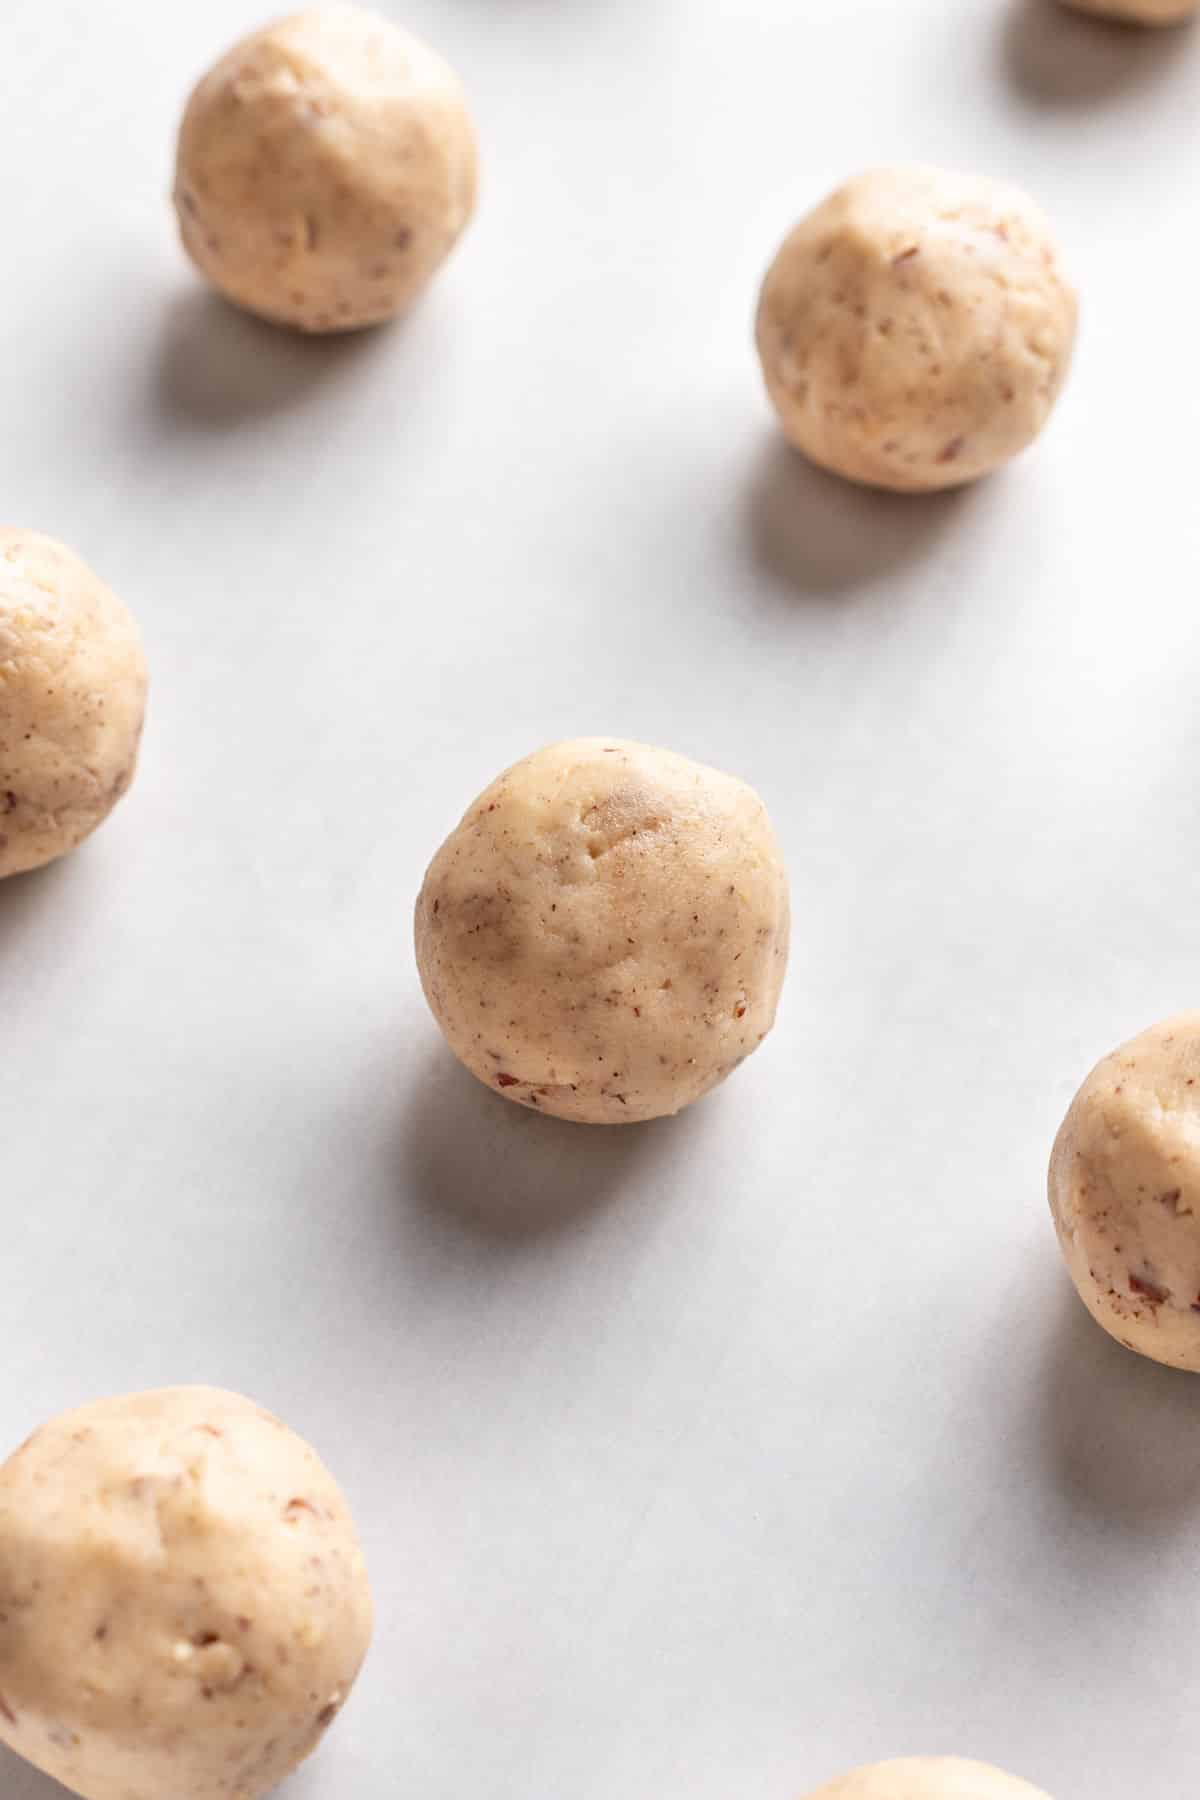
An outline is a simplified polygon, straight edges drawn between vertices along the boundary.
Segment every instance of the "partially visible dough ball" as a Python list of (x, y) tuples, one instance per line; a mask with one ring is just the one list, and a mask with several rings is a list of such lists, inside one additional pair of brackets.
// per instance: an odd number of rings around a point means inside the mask
[(54, 540), (30, 531), (0, 528), (0, 878), (34, 869), (70, 851), (100, 825), (129, 786), (135, 771), (145, 710), (147, 674), (138, 628), (128, 610), (76, 555)]
[(1193, 15), (1200, 4), (1200, 0), (1064, 0), (1065, 4), (1077, 10), (1125, 22), (1155, 26), (1176, 24)]
[(235, 1394), (199, 1387), (163, 1390), (96, 1402), (44, 1424), (0, 1469), (0, 1741), (87, 1800), (252, 1800), (274, 1786), (314, 1749), (345, 1701), (367, 1650), (373, 1618), (363, 1563), (345, 1500), (312, 1449), (270, 1414)]
[(416, 952), (425, 995), (453, 1051), (480, 1080), (523, 1105), (586, 1123), (621, 1124), (677, 1112), (710, 1090), (754, 1050), (772, 1027), (786, 966), (789, 928), (788, 888), (783, 861), (763, 803), (742, 781), (669, 752), (609, 737), (561, 743), (538, 751), (500, 776), (471, 806), (428, 869), (416, 908)]
[(767, 388), (788, 439), (817, 464), (857, 482), (903, 492), (940, 489), (975, 480), (1023, 450), (1043, 428), (1066, 377), (1075, 336), (1077, 304), (1045, 217), (1021, 191), (994, 180), (919, 167), (875, 169), (850, 180), (801, 221), (785, 241), (764, 281), (757, 318), (757, 341)]
[(1190, 1012), (1152, 1026), (1097, 1063), (1072, 1102), (1054, 1145), (1049, 1172), (1049, 1196), (1060, 1244), (1074, 1283), (1093, 1317), (1123, 1345), (1161, 1363), (1200, 1372), (1200, 1012)]
[(978, 1762), (956, 1758), (918, 1757), (896, 1760), (859, 1769), (817, 1790), (807, 1800), (1049, 1800), (1048, 1796), (1025, 1781)]
[(476, 139), (461, 85), (447, 63), (421, 41), (368, 11), (345, 4), (294, 15), (240, 42), (199, 82), (186, 109), (178, 144), (175, 198), (184, 245), (201, 272), (228, 298), (265, 318), (313, 333), (373, 326), (404, 309), (447, 257), (473, 213), (477, 178)]

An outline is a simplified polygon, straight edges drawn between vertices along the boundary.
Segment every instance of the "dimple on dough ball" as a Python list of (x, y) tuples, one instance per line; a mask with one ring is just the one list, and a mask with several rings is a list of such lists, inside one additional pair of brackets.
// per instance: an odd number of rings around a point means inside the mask
[(270, 1789), (315, 1748), (350, 1692), (369, 1643), (372, 1615), (364, 1566), (344, 1497), (312, 1449), (273, 1416), (238, 1395), (194, 1386), (99, 1401), (44, 1424), (0, 1469), (0, 1741), (87, 1800), (250, 1800)]
[(147, 674), (138, 628), (125, 606), (75, 554), (50, 538), (28, 531), (0, 528), (0, 878), (34, 869), (73, 849), (103, 821), (130, 784), (135, 771), (145, 710)]
[(1156, 26), (1176, 24), (1193, 15), (1200, 4), (1200, 0), (1063, 0), (1065, 4), (1076, 10), (1124, 22)]
[(1050, 1201), (1060, 1244), (1074, 1283), (1093, 1317), (1126, 1347), (1171, 1366), (1200, 1372), (1200, 1012), (1191, 1012), (1152, 1026), (1098, 1063), (1073, 1100), (1054, 1145), (1049, 1172)]
[(668, 751), (612, 738), (592, 738), (545, 747), (502, 774), (471, 806), (428, 870), (415, 910), (416, 954), (426, 997), (456, 1056), (481, 1080), (521, 1104), (584, 1123), (619, 1124), (675, 1113), (709, 1091), (758, 1046), (773, 1024), (787, 959), (790, 908), (784, 864), (764, 805), (745, 783)]
[(201, 272), (230, 300), (270, 320), (314, 333), (373, 326), (403, 309), (443, 263), (472, 215), (476, 195), (477, 145), (461, 84), (443, 59), (413, 36), (369, 12), (345, 4), (297, 14), (250, 36), (225, 55), (196, 87), (184, 115), (178, 143), (175, 200), (184, 245)]
[(1023, 450), (1044, 426), (1067, 374), (1076, 328), (1077, 305), (1045, 217), (1021, 191), (998, 181), (920, 167), (875, 169), (850, 180), (802, 220), (785, 241), (765, 279), (758, 310), (757, 341), (767, 388), (788, 439), (817, 464), (857, 482), (898, 491), (936, 490), (975, 480)]
[(807, 1800), (1049, 1800), (1048, 1796), (1025, 1781), (978, 1762), (958, 1758), (918, 1757), (897, 1760), (861, 1768), (817, 1790)]

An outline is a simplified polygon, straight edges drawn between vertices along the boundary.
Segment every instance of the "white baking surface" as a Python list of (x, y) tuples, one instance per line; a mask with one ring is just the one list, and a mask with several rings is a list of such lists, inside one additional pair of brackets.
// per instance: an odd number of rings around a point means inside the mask
[[(353, 1499), (378, 1596), (378, 1637), (351, 1707), (289, 1793), (302, 1800), (788, 1800), (857, 1761), (922, 1751), (967, 1753), (1025, 1774), (1060, 1800), (1178, 1800), (1196, 1789), (1200, 1556), (1200, 1384), (1124, 1355), (1085, 1319), (1060, 1266), (1043, 1195), (1049, 1143), (1078, 1079), (1118, 1039), (1200, 996), (1196, 247), (1200, 33), (1125, 35), (1027, 0), (395, 0), (387, 9), (442, 45), (471, 87), (486, 155), (482, 214), (460, 253), (407, 325), (343, 344), (290, 341), (209, 301), (176, 248), (167, 200), (174, 119), (193, 78), (261, 13), (245, 0), (7, 0), (1, 25), (0, 516), (64, 537), (118, 588), (144, 621), (155, 686), (140, 781), (109, 826), (72, 860), (0, 890), (0, 1143), (5, 1231), (0, 1442), (14, 1445), (40, 1417), (103, 1393), (195, 1379), (249, 1391), (317, 1443)], [(423, 1006), (410, 949), (410, 911), (426, 860), (480, 786), (538, 742), (604, 730), (661, 742), (748, 777), (772, 808), (794, 879), (794, 960), (776, 1035), (720, 1093), (676, 1121), (606, 1134), (507, 1107), (456, 1069)], [(792, 217), (863, 163), (926, 158), (1017, 178), (1055, 217), (1086, 299), (1076, 374), (1046, 438), (1014, 468), (966, 495), (923, 501), (865, 495), (821, 478), (781, 448), (761, 394), (748, 330), (758, 278)], [(50, 1800), (59, 1790), (0, 1752), (3, 1800)]]

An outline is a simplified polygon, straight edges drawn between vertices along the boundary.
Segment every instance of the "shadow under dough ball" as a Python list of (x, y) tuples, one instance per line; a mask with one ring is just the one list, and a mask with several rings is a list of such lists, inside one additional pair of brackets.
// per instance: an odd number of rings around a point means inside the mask
[(190, 1386), (92, 1402), (41, 1427), (0, 1469), (0, 1741), (87, 1800), (252, 1800), (277, 1784), (316, 1747), (348, 1695), (368, 1648), (373, 1615), (364, 1566), (345, 1499), (313, 1450), (278, 1420), (240, 1395)]
[(1049, 1800), (1049, 1796), (1020, 1779), (985, 1764), (953, 1757), (918, 1757), (897, 1760), (861, 1768), (815, 1791), (806, 1800)]
[(103, 822), (134, 777), (145, 711), (148, 675), (137, 625), (124, 605), (71, 550), (38, 532), (0, 528), (0, 878), (36, 869), (73, 849)]
[(622, 1124), (676, 1113), (709, 1091), (757, 1047), (773, 1025), (788, 952), (789, 908), (786, 872), (765, 806), (745, 783), (670, 752), (608, 737), (544, 747), (503, 774), (478, 798), (433, 859), (416, 906), (416, 956), (427, 1000), (453, 1051), (478, 1079), (523, 1105), (581, 1123)]
[(1200, 0), (1061, 0), (1071, 9), (1126, 23), (1159, 26), (1177, 24), (1194, 15), (1200, 6)]
[(1200, 1012), (1191, 1012), (1154, 1025), (1097, 1063), (1073, 1100), (1054, 1145), (1049, 1172), (1049, 1198), (1060, 1244), (1076, 1289), (1095, 1319), (1119, 1342), (1157, 1362), (1200, 1372)]
[(404, 309), (447, 258), (473, 213), (477, 178), (476, 139), (461, 85), (449, 65), (418, 39), (365, 10), (347, 5), (305, 12), (270, 26), (238, 44), (198, 83), (180, 128), (174, 196), (184, 246), (199, 269), (228, 299), (269, 320), (311, 332), (334, 332), (378, 324)]
[(766, 386), (788, 440), (816, 463), (853, 481), (897, 491), (927, 491), (960, 485), (986, 474), (1024, 449), (1045, 425), (1069, 370), (1078, 307), (1046, 219), (1017, 188), (985, 178), (917, 167), (873, 169), (849, 181), (798, 223), (781, 247), (764, 281), (755, 330)]

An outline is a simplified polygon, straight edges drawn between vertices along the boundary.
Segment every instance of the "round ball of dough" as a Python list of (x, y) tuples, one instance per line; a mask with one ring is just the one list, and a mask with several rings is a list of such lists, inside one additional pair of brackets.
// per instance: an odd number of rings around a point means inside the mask
[(898, 491), (938, 490), (977, 479), (1024, 449), (1044, 426), (1066, 376), (1075, 334), (1077, 305), (1045, 218), (1023, 193), (1001, 182), (926, 168), (875, 169), (848, 182), (796, 225), (767, 273), (758, 309), (757, 340), (768, 391), (788, 439), (817, 464), (857, 482)]
[(1200, 1011), (1155, 1024), (1098, 1063), (1073, 1100), (1054, 1145), (1049, 1172), (1049, 1196), (1060, 1244), (1074, 1283), (1095, 1320), (1127, 1347), (1171, 1366), (1200, 1372)]
[(1023, 1780), (978, 1762), (955, 1758), (917, 1756), (861, 1768), (819, 1789), (808, 1800), (1049, 1800), (1048, 1796)]
[(0, 1469), (0, 1741), (87, 1800), (251, 1800), (269, 1790), (315, 1748), (349, 1693), (369, 1644), (371, 1607), (363, 1564), (345, 1499), (312, 1449), (270, 1414), (237, 1395), (195, 1386), (102, 1400), (44, 1424)]
[(741, 781), (667, 751), (607, 737), (545, 747), (502, 774), (471, 806), (428, 869), (416, 908), (416, 952), (425, 995), (453, 1051), (478, 1079), (523, 1105), (584, 1123), (619, 1124), (673, 1114), (705, 1094), (754, 1050), (772, 1027), (786, 965), (790, 923), (785, 865), (760, 798)]
[(297, 14), (238, 43), (200, 82), (186, 108), (179, 139), (174, 197), (184, 244), (199, 269), (228, 299), (270, 320), (315, 333), (376, 325), (404, 308), (437, 270), (460, 236), (474, 209), (477, 169), (476, 141), (461, 84), (446, 62), (416, 38), (367, 11), (346, 4)]
[(1065, 4), (1076, 10), (1127, 23), (1156, 26), (1176, 24), (1193, 15), (1200, 4), (1200, 0), (1063, 0)]
[(34, 869), (73, 849), (105, 819), (134, 777), (145, 710), (147, 674), (138, 628), (128, 610), (76, 555), (50, 538), (28, 531), (0, 528), (0, 878)]

